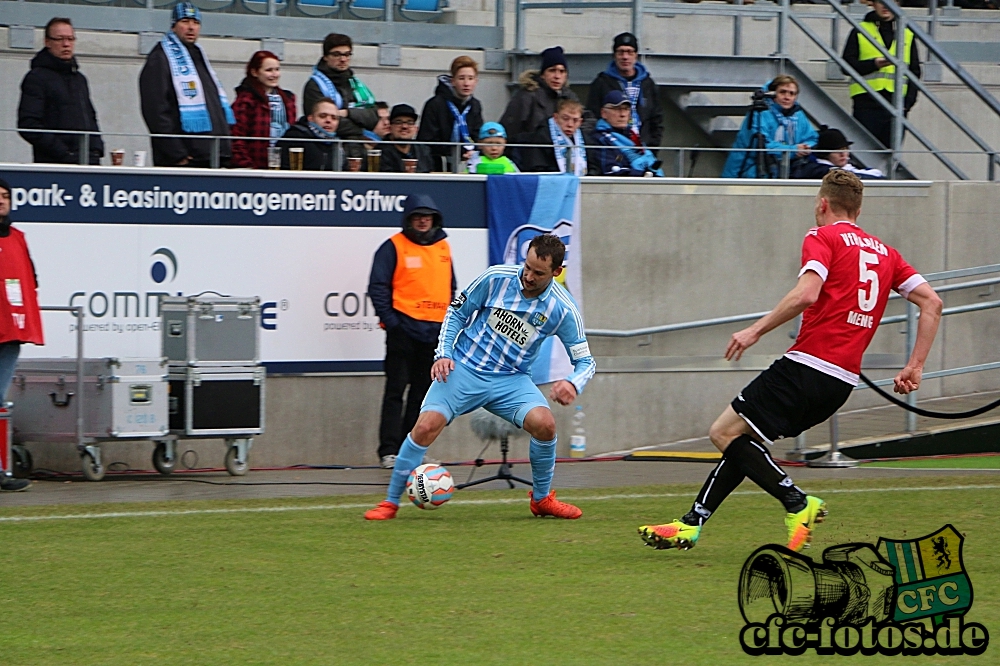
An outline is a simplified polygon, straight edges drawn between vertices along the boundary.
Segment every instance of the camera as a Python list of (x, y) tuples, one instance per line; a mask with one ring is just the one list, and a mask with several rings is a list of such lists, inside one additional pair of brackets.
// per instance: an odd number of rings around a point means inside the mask
[(773, 91), (756, 90), (751, 94), (752, 110), (757, 111), (762, 111), (767, 110), (768, 106), (766, 100), (775, 98), (777, 94)]
[(822, 564), (780, 546), (764, 546), (751, 555), (745, 563), (741, 575), (739, 590), (740, 609), (747, 622), (766, 622), (768, 617), (776, 612), (784, 616), (787, 622), (806, 624), (818, 622), (828, 616), (835, 618), (837, 622), (861, 624), (871, 617), (878, 623), (889, 618), (895, 601), (894, 569), (869, 544), (847, 544), (828, 548), (822, 555)]

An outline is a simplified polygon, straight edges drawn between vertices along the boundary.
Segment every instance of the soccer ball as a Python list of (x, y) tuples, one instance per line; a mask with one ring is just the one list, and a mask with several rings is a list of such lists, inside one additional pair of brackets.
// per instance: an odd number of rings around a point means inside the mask
[(433, 510), (450, 500), (454, 489), (454, 484), (452, 476), (446, 468), (436, 464), (423, 464), (412, 471), (409, 477), (406, 488), (408, 497), (413, 504), (422, 509)]

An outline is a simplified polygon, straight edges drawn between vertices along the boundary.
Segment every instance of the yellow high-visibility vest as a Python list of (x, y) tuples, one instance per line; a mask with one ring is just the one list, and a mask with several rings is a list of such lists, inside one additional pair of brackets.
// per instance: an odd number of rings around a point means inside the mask
[[(864, 31), (858, 31), (859, 55), (859, 60), (864, 61), (883, 57), (881, 52), (874, 46), (873, 41), (886, 47), (876, 23), (864, 21), (860, 24)], [(865, 78), (869, 85), (877, 92), (884, 90), (891, 93), (895, 90), (895, 66), (890, 63), (884, 67), (868, 74)], [(911, 60), (911, 48), (914, 36), (911, 30), (907, 28), (904, 32), (904, 61), (908, 68)], [(852, 97), (867, 92), (859, 83), (851, 83), (849, 90)], [(897, 56), (897, 45), (896, 41), (888, 50), (893, 56)], [(903, 94), (906, 94), (908, 84), (904, 83)]]

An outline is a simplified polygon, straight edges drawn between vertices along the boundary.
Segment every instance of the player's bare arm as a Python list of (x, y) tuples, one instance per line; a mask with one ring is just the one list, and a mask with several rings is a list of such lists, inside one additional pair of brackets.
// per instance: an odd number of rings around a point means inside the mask
[(432, 364), (431, 373), (432, 380), (440, 382), (447, 382), (447, 378), (450, 372), (454, 370), (454, 363), (452, 359), (448, 358), (440, 358)]
[(894, 392), (901, 394), (906, 394), (919, 389), (923, 367), (930, 350), (939, 325), (943, 304), (939, 296), (927, 283), (923, 283), (911, 291), (907, 296), (907, 300), (917, 305), (920, 311), (916, 341), (912, 352), (907, 364), (894, 380)]
[(786, 294), (772, 311), (750, 326), (733, 334), (726, 349), (725, 358), (731, 361), (738, 361), (745, 350), (754, 344), (766, 333), (798, 316), (818, 299), (823, 285), (822, 277), (810, 269), (800, 277), (795, 287)]
[(564, 406), (572, 403), (577, 396), (577, 391), (575, 387), (570, 381), (564, 380), (560, 380), (555, 382), (550, 390), (549, 398)]

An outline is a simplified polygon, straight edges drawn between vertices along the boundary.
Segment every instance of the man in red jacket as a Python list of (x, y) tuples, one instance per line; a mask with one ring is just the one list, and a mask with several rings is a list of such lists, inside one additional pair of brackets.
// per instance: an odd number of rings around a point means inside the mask
[[(32, 261), (22, 232), (12, 227), (9, 215), (11, 208), (11, 189), (7, 182), (0, 178), (0, 277), (5, 287), (0, 292), (0, 403), (5, 397), (13, 376), (21, 344), (26, 342), (42, 345), (43, 341), (41, 318), (37, 298), (37, 284)], [(0, 491), (13, 491), (26, 490), (30, 485), (29, 480), (13, 478), (0, 469)]]

